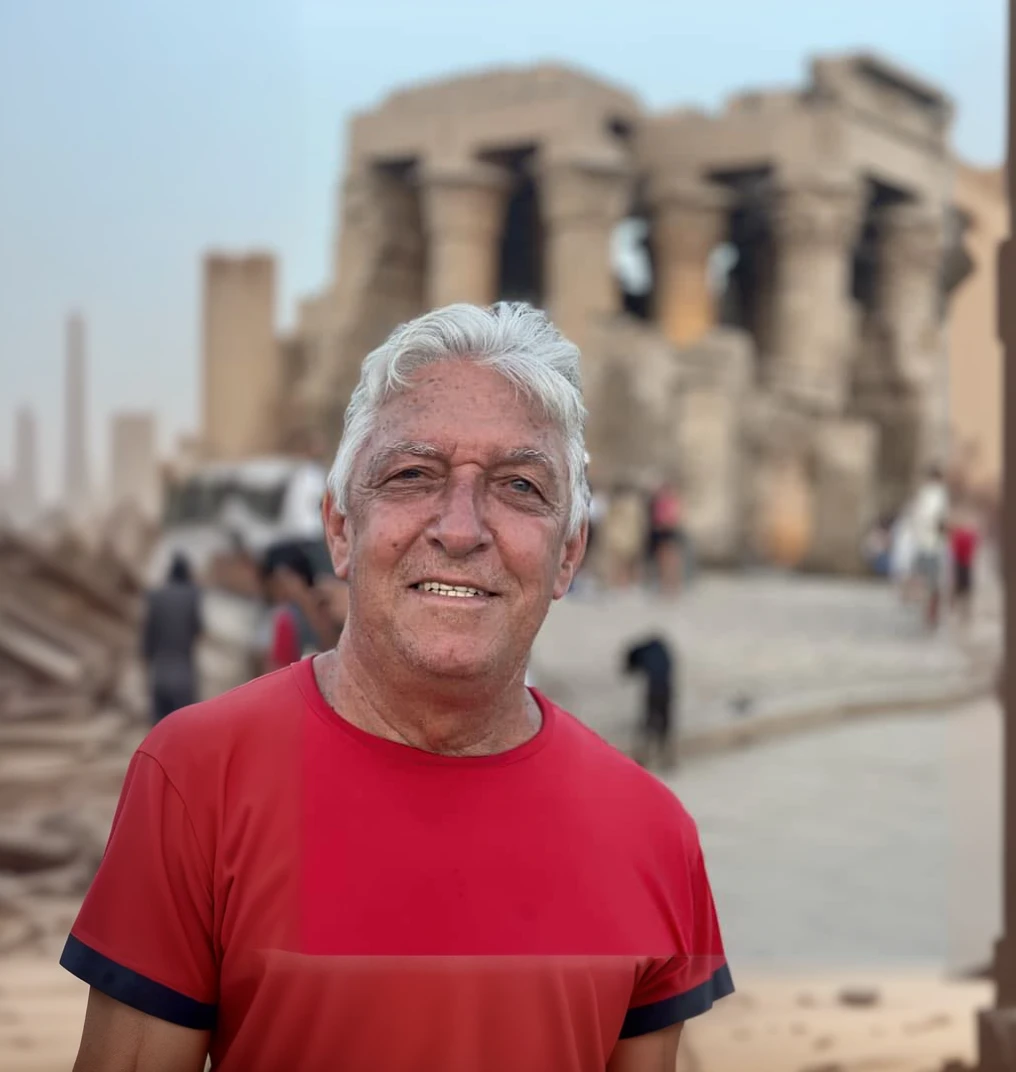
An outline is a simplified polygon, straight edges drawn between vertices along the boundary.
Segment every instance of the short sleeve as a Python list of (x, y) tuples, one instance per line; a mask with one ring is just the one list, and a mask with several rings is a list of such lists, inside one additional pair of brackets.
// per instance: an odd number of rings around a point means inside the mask
[(701, 849), (696, 836), (694, 849), (683, 887), (684, 896), (673, 898), (674, 911), (682, 918), (674, 920), (677, 931), (685, 937), (686, 949), (674, 956), (650, 958), (638, 978), (631, 1003), (621, 1031), (622, 1038), (647, 1034), (705, 1013), (721, 998), (733, 993), (734, 987), (726, 956), (714, 901)]
[(215, 1023), (218, 973), (213, 940), (213, 911), (211, 871), (184, 802), (157, 760), (141, 750), (133, 757), (127, 773), (103, 858), (61, 955), (61, 965), (89, 985), (123, 1003), (162, 1020), (197, 1029), (210, 1029)]

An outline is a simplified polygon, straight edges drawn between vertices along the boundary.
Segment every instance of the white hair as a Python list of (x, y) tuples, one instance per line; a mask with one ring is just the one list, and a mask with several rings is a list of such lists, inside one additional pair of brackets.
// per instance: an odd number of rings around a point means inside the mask
[(379, 411), (389, 398), (410, 388), (410, 376), (419, 369), (434, 362), (450, 359), (472, 360), (503, 375), (543, 410), (564, 436), (568, 485), (568, 538), (576, 535), (587, 518), (589, 503), (584, 432), (587, 413), (582, 396), (578, 347), (565, 338), (543, 313), (525, 302), (500, 302), (488, 307), (461, 303), (434, 310), (398, 327), (391, 336), (364, 359), (360, 379), (346, 410), (342, 437), (327, 481), (336, 509), (347, 515), (354, 466), (373, 431)]

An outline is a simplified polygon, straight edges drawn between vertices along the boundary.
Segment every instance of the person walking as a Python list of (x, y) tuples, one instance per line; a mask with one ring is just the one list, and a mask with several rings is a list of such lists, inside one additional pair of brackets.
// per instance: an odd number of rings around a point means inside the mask
[(157, 723), (170, 714), (197, 701), (198, 689), (195, 653), (203, 628), (200, 590), (194, 582), (189, 562), (182, 554), (176, 554), (172, 560), (165, 584), (149, 593), (146, 599), (142, 627), (142, 654), (148, 677), (151, 722)]
[(682, 502), (677, 488), (667, 481), (659, 487), (650, 502), (650, 551), (661, 593), (668, 595), (677, 595), (681, 587), (684, 569), (684, 534)]

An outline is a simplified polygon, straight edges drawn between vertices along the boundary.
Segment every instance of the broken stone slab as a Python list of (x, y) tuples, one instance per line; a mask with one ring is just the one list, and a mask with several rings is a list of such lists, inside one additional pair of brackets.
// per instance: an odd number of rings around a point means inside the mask
[(0, 701), (0, 718), (8, 722), (31, 720), (35, 722), (74, 720), (83, 720), (94, 711), (94, 705), (90, 697), (71, 690), (38, 688), (28, 692), (22, 692), (6, 695)]
[(848, 988), (841, 991), (838, 996), (840, 1004), (851, 1007), (872, 1007), (881, 1003), (881, 994), (876, 988)]
[(19, 722), (8, 724), (0, 722), (0, 750), (16, 747), (47, 747), (73, 749), (97, 741), (116, 743), (123, 731), (124, 721), (122, 716), (115, 712), (107, 712), (87, 720), (64, 723), (48, 723)]
[(38, 825), (11, 825), (0, 828), (0, 873), (25, 874), (62, 866), (73, 860), (78, 853), (78, 848), (69, 837), (45, 831)]
[(66, 898), (83, 896), (95, 876), (98, 859), (79, 859), (65, 866), (24, 875), (20, 881), (21, 891), (26, 897), (59, 897)]
[(69, 688), (85, 688), (87, 684), (86, 667), (80, 658), (39, 636), (28, 633), (16, 622), (0, 611), (0, 648), (6, 659), (21, 665), (34, 675)]

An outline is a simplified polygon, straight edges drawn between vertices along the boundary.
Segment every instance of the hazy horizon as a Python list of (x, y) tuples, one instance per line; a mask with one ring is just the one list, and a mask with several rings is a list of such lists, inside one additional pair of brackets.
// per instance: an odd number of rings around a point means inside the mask
[(800, 85), (812, 53), (870, 49), (944, 89), (958, 104), (953, 140), (960, 157), (977, 166), (996, 167), (1004, 160), (1007, 14), (1003, 0), (937, 3), (785, 0), (779, 13), (746, 0), (719, 0), (687, 9), (650, 0), (611, 4), (517, 0), (511, 9), (476, 9), (436, 0), (424, 10), (406, 0), (379, 0), (356, 9), (310, 0), (223, 0), (214, 6), (190, 0), (143, 11), (132, 1), (0, 0), (0, 94), (15, 105), (0, 112), (0, 349), (0, 475), (12, 462), (15, 411), (26, 404), (36, 413), (44, 496), (55, 494), (61, 456), (63, 341), (66, 315), (77, 309), (86, 319), (89, 380), (90, 467), (94, 478), (106, 482), (109, 414), (122, 410), (157, 410), (163, 451), (197, 422), (201, 261), (206, 250), (266, 250), (278, 257), (280, 327), (290, 324), (297, 301), (328, 280), (346, 119), (401, 86), (481, 68), (550, 62), (575, 66), (634, 92), (650, 110), (687, 105), (716, 109), (734, 91)]

